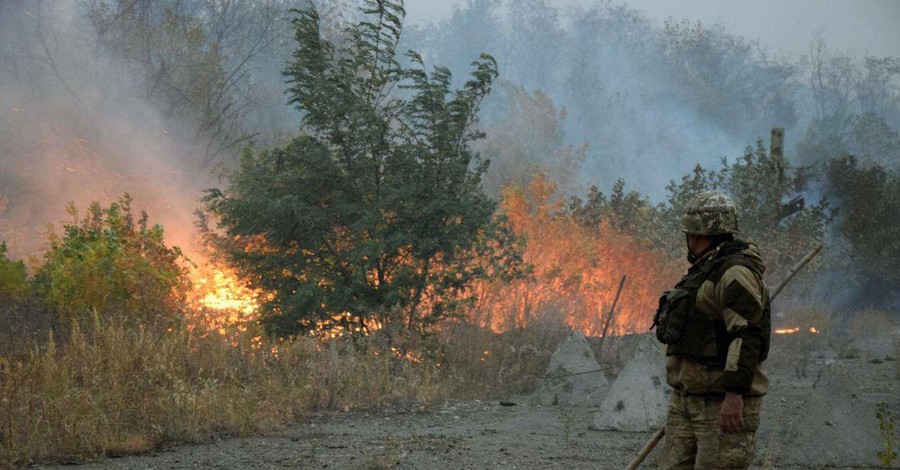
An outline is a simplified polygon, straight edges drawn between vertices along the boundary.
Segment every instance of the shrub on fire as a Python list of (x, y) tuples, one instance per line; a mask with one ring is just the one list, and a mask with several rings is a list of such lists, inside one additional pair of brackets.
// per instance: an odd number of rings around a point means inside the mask
[(38, 269), (33, 280), (36, 292), (63, 320), (76, 319), (93, 311), (102, 316), (122, 315), (142, 320), (170, 320), (183, 300), (187, 285), (186, 272), (180, 263), (182, 256), (181, 252), (164, 244), (162, 226), (148, 226), (146, 213), (136, 221), (131, 206), (132, 198), (127, 194), (115, 203), (104, 209), (99, 203), (93, 203), (84, 217), (79, 217), (73, 204), (68, 210), (73, 218), (72, 223), (65, 225), (62, 236), (50, 234), (50, 248), (45, 255), (45, 263)]
[(471, 300), (466, 288), (492, 270), (483, 260), (504, 260), (499, 254), (513, 245), (499, 241), (504, 238), (494, 221), (495, 204), (484, 194), (479, 184), (486, 167), (468, 146), (481, 135), (471, 129), (480, 102), (488, 93), (497, 74), (495, 59), (483, 54), (474, 64), (475, 72), (460, 91), (451, 89), (451, 71), (438, 67), (429, 75), (420, 56), (409, 51), (410, 68), (399, 64), (395, 50), (402, 28), (403, 7), (391, 1), (367, 1), (364, 23), (349, 27), (340, 46), (322, 39), (318, 14), (314, 8), (295, 12), (297, 49), (288, 70), (290, 100), (303, 115), (301, 135), (283, 148), (259, 152), (246, 151), (226, 190), (211, 189), (205, 201), (227, 236), (224, 245), (233, 263), (254, 288), (263, 290), (262, 320), (272, 333), (286, 335), (315, 330), (369, 331), (372, 327), (425, 331), (435, 322), (456, 314)]

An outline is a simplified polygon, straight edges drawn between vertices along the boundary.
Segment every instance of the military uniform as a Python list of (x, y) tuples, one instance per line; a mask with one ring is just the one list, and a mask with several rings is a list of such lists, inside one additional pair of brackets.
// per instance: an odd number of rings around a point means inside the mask
[[(759, 366), (768, 354), (770, 327), (770, 305), (768, 291), (762, 277), (765, 266), (755, 246), (736, 238), (720, 242), (696, 259), (682, 280), (662, 297), (655, 321), (658, 338), (667, 345), (667, 382), (673, 389), (666, 426), (666, 441), (659, 463), (662, 469), (743, 469), (749, 466), (753, 457), (762, 396), (767, 392), (768, 379)], [(710, 236), (735, 233), (737, 229), (736, 209), (730, 199), (719, 193), (701, 193), (688, 206), (683, 228), (684, 232)], [(726, 391), (743, 395), (743, 427), (740, 433), (726, 434), (720, 430), (718, 421)]]

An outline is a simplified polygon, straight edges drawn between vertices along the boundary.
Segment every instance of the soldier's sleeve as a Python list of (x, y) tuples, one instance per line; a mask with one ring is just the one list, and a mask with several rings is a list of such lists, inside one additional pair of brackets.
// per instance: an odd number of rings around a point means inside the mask
[(766, 335), (763, 324), (763, 315), (765, 298), (768, 294), (762, 281), (754, 272), (743, 266), (733, 266), (726, 271), (716, 286), (716, 295), (727, 330), (733, 337), (728, 350), (723, 378), (723, 385), (726, 390), (742, 394), (749, 392), (754, 376), (754, 369), (758, 365)]

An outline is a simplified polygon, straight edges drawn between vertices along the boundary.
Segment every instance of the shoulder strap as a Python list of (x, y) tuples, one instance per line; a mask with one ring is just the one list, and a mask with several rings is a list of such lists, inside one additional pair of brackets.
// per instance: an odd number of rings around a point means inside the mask
[(738, 266), (742, 266), (748, 269), (755, 274), (762, 277), (756, 265), (748, 259), (748, 257), (744, 255), (736, 253), (715, 260), (711, 263), (710, 274), (709, 278), (714, 282), (718, 282), (731, 267)]

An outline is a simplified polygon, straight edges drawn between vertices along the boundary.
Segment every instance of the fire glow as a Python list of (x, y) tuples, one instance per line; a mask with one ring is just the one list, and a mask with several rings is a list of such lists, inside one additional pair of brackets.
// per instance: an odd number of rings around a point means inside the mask
[(557, 195), (555, 185), (539, 175), (525, 188), (510, 187), (505, 191), (501, 207), (516, 235), (526, 239), (523, 255), (524, 261), (533, 266), (530, 277), (509, 282), (489, 282), (476, 285), (477, 302), (471, 317), (473, 321), (498, 333), (537, 322), (561, 320), (570, 328), (591, 336), (601, 336), (622, 274), (628, 275), (608, 333), (614, 335), (648, 330), (661, 288), (679, 277), (679, 264), (637, 237), (624, 233), (605, 220), (597, 227), (587, 227), (565, 213), (565, 201)]
[(223, 334), (232, 329), (245, 330), (248, 323), (257, 319), (259, 306), (258, 299), (258, 293), (249, 288), (246, 283), (242, 282), (232, 269), (217, 267), (208, 267), (204, 269), (199, 269), (193, 275), (192, 303), (199, 307), (200, 313), (200, 319), (206, 326)]
[[(634, 237), (623, 233), (604, 221), (600, 227), (586, 227), (564, 213), (564, 200), (555, 196), (555, 185), (538, 176), (528, 187), (508, 190), (504, 195), (502, 207), (516, 235), (527, 239), (523, 255), (524, 261), (533, 266), (532, 275), (524, 279), (480, 282), (471, 287), (478, 301), (464, 315), (469, 321), (499, 333), (547, 320), (564, 322), (568, 327), (590, 336), (601, 335), (622, 273), (629, 276), (608, 333), (614, 335), (646, 330), (650, 324), (660, 288), (678, 277), (679, 266)], [(234, 271), (220, 268), (194, 278), (197, 303), (203, 312), (204, 324), (220, 331), (244, 330), (244, 324), (258, 319), (259, 295), (246, 287)], [(350, 335), (367, 335), (383, 327), (377, 320), (361, 321), (350, 312), (334, 313), (330, 319), (315, 321), (311, 334), (314, 338), (328, 340)], [(486, 351), (481, 359), (486, 361), (490, 353)]]
[[(794, 334), (799, 332), (803, 329), (800, 327), (791, 327), (789, 328), (782, 328), (773, 330), (773, 334), (785, 335)], [(812, 334), (818, 334), (821, 332), (813, 326), (810, 326), (806, 331)]]

